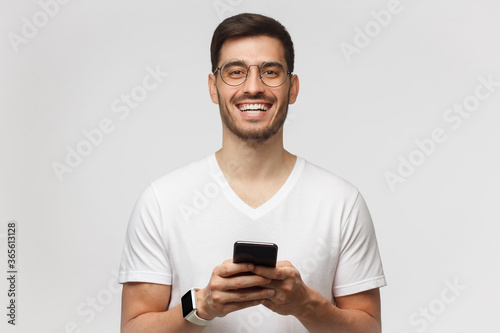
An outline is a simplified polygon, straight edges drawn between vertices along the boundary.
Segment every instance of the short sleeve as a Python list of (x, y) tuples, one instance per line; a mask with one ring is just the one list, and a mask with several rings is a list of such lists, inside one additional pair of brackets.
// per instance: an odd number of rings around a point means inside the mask
[(334, 297), (349, 295), (376, 288), (385, 286), (386, 282), (384, 274), (373, 224), (369, 211), (363, 198), (359, 192), (358, 192), (352, 208), (346, 220), (342, 222), (341, 235), (341, 245), (339, 259), (333, 285), (333, 293)]
[(136, 203), (129, 221), (119, 272), (119, 283), (134, 282), (144, 282), (171, 285), (172, 281), (172, 274), (170, 262), (163, 242), (162, 231), (162, 221), (161, 210), (153, 187), (150, 185), (142, 194)]

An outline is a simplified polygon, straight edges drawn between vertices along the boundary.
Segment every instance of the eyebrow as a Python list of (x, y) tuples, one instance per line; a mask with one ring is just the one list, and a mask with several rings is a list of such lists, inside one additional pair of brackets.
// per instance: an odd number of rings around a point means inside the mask
[[(223, 65), (228, 65), (243, 64), (248, 67), (247, 63), (243, 60), (234, 58), (236, 59), (233, 60), (228, 62), (223, 62), (223, 63), (220, 67), (225, 66)], [(260, 67), (267, 63), (269, 65), (276, 65), (276, 64), (280, 65), (282, 64), (279, 60), (271, 59), (272, 60), (262, 61), (258, 64), (256, 64)]]
[(261, 63), (260, 66), (263, 66), (264, 64), (271, 65), (282, 65), (282, 63), (280, 61), (276, 60), (268, 60), (268, 61)]
[(221, 67), (225, 65), (229, 65), (242, 64), (246, 65), (246, 63), (242, 60), (238, 59), (234, 59), (234, 60), (228, 62), (224, 62), (221, 66)]

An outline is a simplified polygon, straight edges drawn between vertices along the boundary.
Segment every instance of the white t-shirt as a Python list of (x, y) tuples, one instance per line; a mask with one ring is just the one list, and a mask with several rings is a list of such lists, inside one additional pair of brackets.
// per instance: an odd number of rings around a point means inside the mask
[[(203, 288), (208, 284), (213, 268), (232, 256), (234, 242), (240, 240), (271, 242), (278, 245), (278, 260), (289, 260), (299, 271), (305, 283), (333, 302), (333, 297), (352, 294), (386, 285), (372, 221), (363, 198), (354, 186), (329, 172), (298, 157), (293, 170), (283, 186), (271, 199), (257, 208), (250, 207), (233, 192), (217, 163), (214, 153), (207, 157), (168, 174), (153, 182), (143, 193), (136, 204), (129, 223), (119, 274), (119, 283), (136, 281), (172, 285), (170, 308), (177, 306), (182, 295), (192, 287)], [(277, 315), (261, 305), (231, 313), (222, 318), (215, 318), (203, 332), (231, 333), (248, 332), (308, 332), (295, 317)]]

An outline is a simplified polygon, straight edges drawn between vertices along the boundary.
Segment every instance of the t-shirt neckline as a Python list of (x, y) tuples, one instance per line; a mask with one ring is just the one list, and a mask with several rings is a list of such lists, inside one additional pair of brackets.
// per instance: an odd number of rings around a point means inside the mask
[(263, 204), (256, 208), (252, 207), (246, 203), (233, 191), (219, 166), (214, 153), (208, 156), (208, 161), (211, 171), (212, 177), (216, 179), (223, 193), (236, 209), (253, 219), (256, 219), (264, 215), (270, 211), (289, 193), (296, 183), (299, 178), (305, 164), (305, 160), (297, 155), (295, 164), (292, 171), (283, 185), (272, 197)]

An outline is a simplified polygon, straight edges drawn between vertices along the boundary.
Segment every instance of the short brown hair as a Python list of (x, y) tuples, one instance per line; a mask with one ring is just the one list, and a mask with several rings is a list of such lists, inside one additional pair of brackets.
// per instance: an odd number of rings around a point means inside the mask
[(290, 34), (282, 24), (274, 19), (263, 15), (250, 13), (243, 13), (228, 18), (221, 22), (214, 32), (210, 47), (212, 68), (212, 73), (217, 69), (220, 56), (220, 51), (223, 45), (228, 40), (243, 37), (267, 36), (280, 40), (284, 49), (284, 55), (289, 72), (293, 72), (294, 64), (294, 49)]

